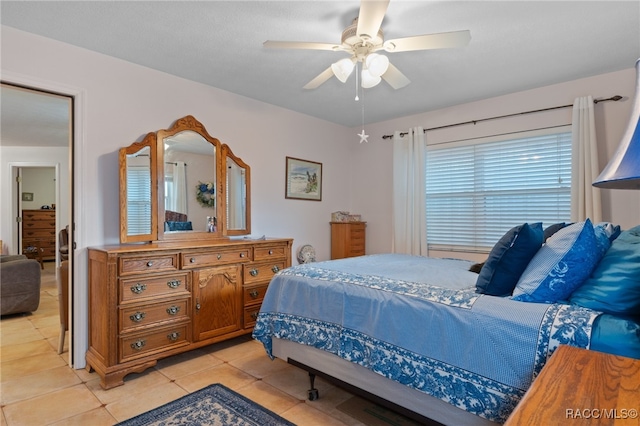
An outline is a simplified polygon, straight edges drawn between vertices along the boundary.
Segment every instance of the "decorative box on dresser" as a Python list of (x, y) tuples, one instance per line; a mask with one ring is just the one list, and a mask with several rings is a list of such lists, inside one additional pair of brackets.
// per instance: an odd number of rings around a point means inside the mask
[(37, 210), (22, 210), (22, 247), (23, 251), (29, 247), (36, 247), (41, 250), (41, 255), (44, 260), (51, 260), (55, 259), (56, 253), (56, 211), (52, 209), (41, 209)]
[(106, 389), (122, 385), (124, 376), (132, 372), (140, 372), (155, 365), (158, 359), (252, 332), (263, 297), (270, 280), (275, 273), (291, 265), (291, 239), (223, 239), (218, 241), (167, 242), (144, 244), (127, 244), (89, 249), (89, 349), (86, 356), (88, 369), (93, 369), (100, 375), (102, 387)]
[(350, 257), (361, 256), (365, 254), (365, 236), (366, 222), (330, 222), (331, 228), (331, 259), (338, 259)]

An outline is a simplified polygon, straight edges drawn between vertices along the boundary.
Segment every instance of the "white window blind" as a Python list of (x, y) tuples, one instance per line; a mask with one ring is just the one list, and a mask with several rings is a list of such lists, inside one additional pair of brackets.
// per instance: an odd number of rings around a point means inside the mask
[(430, 249), (449, 250), (488, 251), (511, 227), (527, 222), (543, 222), (543, 226), (570, 220), (571, 171), (571, 132), (523, 137), (504, 141), (481, 143), (463, 146), (438, 146), (428, 150), (426, 166), (426, 195), (427, 239)]
[(151, 233), (151, 179), (149, 166), (133, 166), (128, 168), (127, 173), (127, 227), (129, 235), (142, 235)]

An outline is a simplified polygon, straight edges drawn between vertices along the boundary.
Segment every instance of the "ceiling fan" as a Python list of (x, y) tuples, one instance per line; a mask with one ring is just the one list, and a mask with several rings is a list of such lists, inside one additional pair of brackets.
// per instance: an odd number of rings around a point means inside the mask
[(379, 1), (361, 0), (359, 15), (342, 33), (341, 44), (309, 42), (265, 41), (263, 45), (266, 48), (324, 50), (349, 53), (350, 57), (342, 59), (334, 63), (304, 86), (305, 89), (315, 89), (335, 75), (343, 84), (347, 80), (357, 63), (361, 63), (361, 87), (366, 88), (375, 87), (383, 78), (393, 89), (399, 89), (409, 84), (410, 80), (397, 68), (390, 63), (387, 57), (375, 52), (384, 51), (389, 53), (446, 48), (463, 47), (469, 43), (471, 36), (468, 30), (414, 36), (384, 41), (381, 25), (389, 4), (389, 0)]

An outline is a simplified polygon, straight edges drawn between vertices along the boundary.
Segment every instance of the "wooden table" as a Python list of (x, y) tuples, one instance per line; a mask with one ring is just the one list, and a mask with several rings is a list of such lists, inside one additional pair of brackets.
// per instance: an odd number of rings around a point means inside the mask
[(506, 422), (504, 426), (523, 425), (640, 425), (640, 360), (617, 356), (561, 345), (549, 360)]

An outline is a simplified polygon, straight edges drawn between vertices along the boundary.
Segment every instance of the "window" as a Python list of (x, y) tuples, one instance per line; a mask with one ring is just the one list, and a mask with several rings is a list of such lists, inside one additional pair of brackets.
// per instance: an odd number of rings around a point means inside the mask
[(543, 135), (523, 135), (516, 139), (461, 145), (452, 143), (428, 148), (426, 166), (426, 197), (427, 241), (431, 249), (455, 251), (488, 251), (511, 227), (527, 222), (543, 222), (543, 226), (570, 220), (571, 184), (571, 132)]
[(142, 235), (151, 233), (151, 225), (150, 221), (151, 215), (151, 180), (150, 169), (148, 165), (145, 166), (136, 166), (128, 167), (127, 174), (127, 197), (128, 201), (127, 210), (127, 227), (129, 235)]

